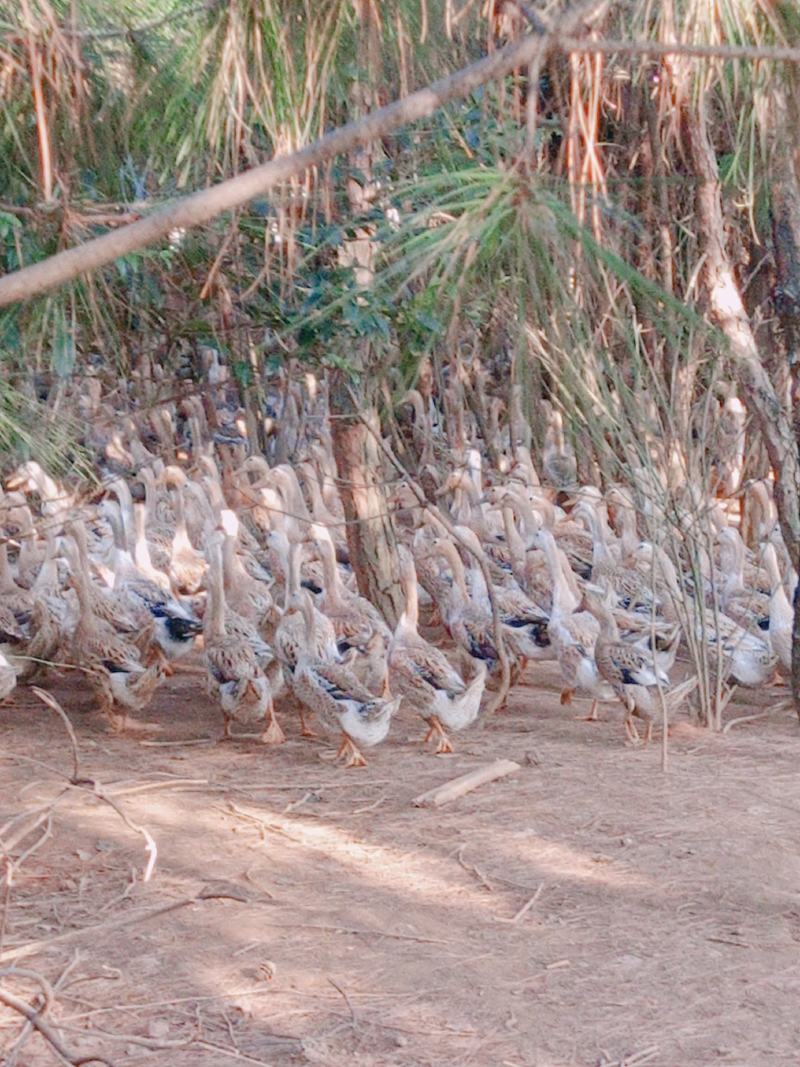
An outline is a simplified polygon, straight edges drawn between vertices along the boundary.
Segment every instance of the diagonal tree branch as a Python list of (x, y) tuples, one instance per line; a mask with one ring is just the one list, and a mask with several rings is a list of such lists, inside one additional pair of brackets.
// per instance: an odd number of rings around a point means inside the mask
[[(466, 95), (483, 84), (530, 63), (558, 46), (558, 37), (553, 35), (525, 37), (428, 86), (329, 133), (305, 148), (288, 156), (279, 157), (207, 189), (199, 191), (163, 207), (145, 218), (0, 278), (0, 307), (33, 297), (72, 280), (159, 240), (174, 229), (193, 227), (240, 206), (295, 176), (357, 146), (379, 139), (394, 130), (428, 116), (450, 101)], [(559, 34), (577, 32), (583, 23), (594, 18), (607, 7), (607, 0), (587, 0), (577, 4), (560, 19)]]

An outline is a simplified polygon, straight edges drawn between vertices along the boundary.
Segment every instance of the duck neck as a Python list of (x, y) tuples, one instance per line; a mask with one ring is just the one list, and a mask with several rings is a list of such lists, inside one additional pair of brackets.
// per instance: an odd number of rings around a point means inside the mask
[(315, 647), (316, 626), (315, 609), (309, 593), (306, 590), (304, 595), (300, 597), (300, 606), (305, 626), (306, 646), (309, 651)]
[(343, 606), (344, 600), (340, 575), (337, 564), (334, 546), (327, 528), (314, 528), (314, 538), (317, 545), (323, 569), (324, 579), (324, 601), (326, 610), (335, 611)]
[(635, 515), (631, 506), (625, 503), (619, 508), (618, 515), (620, 538), (623, 559), (634, 555), (638, 545), (638, 534)]
[(585, 508), (582, 512), (586, 517), (589, 524), (593, 547), (593, 566), (608, 564), (613, 562), (606, 538), (606, 532), (599, 513), (594, 506)]
[(483, 607), (487, 606), (490, 602), (487, 583), (481, 569), (475, 561), (468, 567), (468, 584), (472, 595), (477, 602)]
[(176, 522), (175, 531), (172, 544), (173, 552), (179, 552), (189, 550), (194, 551), (194, 547), (191, 542), (188, 533), (186, 522), (185, 503), (182, 485), (177, 485), (175, 492), (175, 508)]
[(293, 543), (289, 543), (288, 548), (285, 553), (285, 606), (287, 610), (292, 599), (298, 597), (300, 590), (300, 561), (299, 546)]
[(720, 557), (722, 569), (722, 586), (724, 594), (729, 595), (744, 592), (744, 543), (732, 532), (728, 539), (722, 543), (722, 551)]
[(85, 630), (91, 627), (94, 618), (89, 588), (89, 578), (80, 540), (80, 536), (76, 537), (73, 530), (72, 535), (73, 552), (68, 555), (71, 564), (73, 581), (80, 609), (78, 627)]
[(555, 542), (553, 535), (548, 531), (542, 530), (539, 535), (550, 571), (553, 584), (553, 601), (551, 617), (559, 618), (572, 614), (576, 610), (578, 603), (567, 583), (563, 570), (562, 556)]
[(229, 591), (239, 588), (241, 575), (236, 554), (236, 534), (226, 534), (222, 544), (222, 557), (223, 585)]
[(529, 540), (533, 538), (542, 526), (552, 531), (555, 526), (555, 509), (552, 503), (539, 494), (534, 504), (522, 495), (517, 495), (514, 499), (519, 514), (522, 520), (524, 531)]
[(133, 502), (129, 487), (122, 479), (117, 479), (110, 487), (118, 502), (125, 544), (129, 552), (133, 549), (134, 529), (134, 513)]
[(144, 487), (145, 504), (147, 515), (150, 520), (155, 520), (157, 513), (157, 496), (154, 473), (148, 468), (141, 470), (141, 477)]
[(32, 529), (23, 531), (20, 535), (20, 546), (17, 564), (18, 574), (23, 575), (21, 574), (39, 563), (38, 553), (35, 549), (35, 535)]
[(32, 464), (31, 471), (32, 479), (36, 486), (39, 494), (43, 500), (51, 503), (64, 496), (64, 492), (59, 487), (53, 478), (48, 475), (39, 464)]
[(606, 605), (598, 600), (593, 607), (592, 612), (599, 622), (601, 638), (607, 641), (619, 641), (619, 633), (616, 621), (613, 615)]
[(297, 478), (293, 470), (285, 464), (273, 469), (272, 474), (287, 504), (287, 510), (291, 511), (296, 518), (310, 520), (310, 515)]
[(782, 576), (779, 568), (776, 551), (772, 544), (767, 544), (764, 549), (763, 556), (763, 564), (769, 575), (770, 579), (770, 583), (771, 595), (773, 599), (778, 595), (783, 594), (784, 600), (786, 597)]
[(467, 588), (464, 564), (455, 546), (447, 542), (442, 542), (439, 551), (449, 565), (453, 576), (453, 599), (465, 607), (469, 600), (469, 592)]
[(410, 555), (401, 561), (401, 577), (405, 601), (405, 608), (398, 623), (398, 629), (414, 634), (418, 633), (419, 606), (418, 601), (418, 589), (416, 571), (413, 559)]
[(225, 597), (221, 548), (218, 544), (214, 544), (211, 549), (209, 563), (210, 573), (208, 579), (209, 603), (207, 621), (207, 633), (210, 638), (218, 640), (224, 636), (225, 620)]
[(526, 551), (525, 547), (514, 520), (514, 512), (510, 505), (504, 504), (502, 508), (502, 514), (504, 530), (511, 561), (512, 572), (519, 582), (524, 580)]
[(116, 580), (120, 579), (124, 572), (132, 570), (134, 566), (128, 547), (124, 527), (124, 522), (119, 507), (112, 504), (108, 507), (107, 516), (112, 529), (113, 539), (113, 546), (111, 558), (111, 568), (114, 572)]
[(154, 569), (150, 555), (146, 532), (147, 513), (145, 504), (139, 504), (134, 507), (134, 549), (133, 558), (138, 568), (146, 574), (151, 574)]
[(304, 470), (303, 482), (308, 492), (311, 503), (311, 510), (314, 518), (317, 522), (322, 523), (332, 521), (333, 517), (330, 513), (324, 501), (316, 470), (312, 467), (309, 467)]
[(0, 545), (0, 592), (7, 593), (11, 593), (18, 592), (18, 588), (12, 576), (8, 558), (7, 544), (4, 540)]
[(48, 553), (43, 562), (32, 588), (33, 593), (44, 593), (58, 590), (58, 567), (57, 562), (54, 556)]
[(755, 482), (751, 488), (753, 500), (755, 506), (753, 510), (756, 512), (754, 525), (759, 539), (763, 539), (769, 536), (775, 525), (776, 519), (774, 505), (766, 485), (762, 482)]

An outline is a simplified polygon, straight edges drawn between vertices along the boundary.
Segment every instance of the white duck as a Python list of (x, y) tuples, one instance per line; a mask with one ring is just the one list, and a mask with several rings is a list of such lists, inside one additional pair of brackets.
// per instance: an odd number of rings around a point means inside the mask
[(314, 607), (309, 593), (303, 589), (299, 594), (306, 632), (304, 645), (300, 650), (293, 677), (293, 689), (298, 698), (331, 728), (340, 730), (342, 741), (335, 758), (345, 757), (345, 767), (358, 767), (367, 765), (360, 748), (375, 746), (384, 740), (388, 733), (392, 716), (399, 705), (401, 698), (377, 697), (367, 690), (349, 668), (339, 663), (315, 655), (313, 647), (316, 627)]
[(479, 661), (473, 679), (467, 684), (449, 662), (443, 653), (421, 637), (418, 632), (418, 596), (417, 581), (413, 557), (402, 547), (399, 552), (406, 607), (398, 622), (389, 645), (389, 679), (392, 690), (400, 694), (406, 703), (428, 723), (429, 729), (425, 741), (437, 736), (437, 755), (454, 751), (445, 729), (456, 731), (466, 728), (477, 718), (487, 675), (486, 664)]
[(791, 670), (792, 650), (792, 635), (794, 612), (786, 592), (778, 563), (776, 551), (773, 544), (769, 543), (764, 547), (763, 562), (770, 576), (771, 588), (768, 637), (772, 650), (778, 658), (781, 665), (785, 670)]
[(557, 546), (552, 533), (543, 528), (536, 537), (545, 554), (553, 583), (553, 601), (548, 632), (566, 687), (561, 696), (561, 704), (570, 704), (572, 691), (579, 688), (592, 695), (592, 705), (587, 721), (597, 721), (597, 702), (613, 700), (613, 690), (600, 676), (595, 658), (595, 647), (600, 631), (598, 619), (589, 611), (578, 611), (580, 598), (571, 586), (572, 574), (567, 558)]
[(233, 721), (264, 722), (262, 740), (266, 743), (279, 743), (284, 740), (283, 733), (275, 717), (270, 686), (267, 678), (259, 663), (251, 642), (246, 637), (227, 626), (220, 536), (214, 533), (208, 539), (206, 549), (208, 564), (208, 603), (205, 621), (204, 644), (204, 657), (207, 669), (207, 688), (210, 696), (219, 701), (224, 721), (224, 738), (230, 738)]

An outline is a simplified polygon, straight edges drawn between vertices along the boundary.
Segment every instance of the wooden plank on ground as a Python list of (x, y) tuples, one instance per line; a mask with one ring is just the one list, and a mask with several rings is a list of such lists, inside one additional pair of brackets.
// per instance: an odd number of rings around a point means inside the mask
[(418, 807), (438, 807), (450, 802), (486, 784), (505, 777), (519, 770), (521, 765), (511, 760), (500, 759), (470, 772), (434, 788), (414, 798), (412, 805)]

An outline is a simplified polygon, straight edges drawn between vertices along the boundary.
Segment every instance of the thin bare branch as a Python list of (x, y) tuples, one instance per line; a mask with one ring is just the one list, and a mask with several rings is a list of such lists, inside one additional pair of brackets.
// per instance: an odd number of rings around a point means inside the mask
[[(194, 227), (244, 204), (296, 176), (358, 146), (377, 141), (394, 130), (429, 116), (450, 101), (464, 96), (485, 83), (531, 63), (536, 57), (556, 47), (557, 39), (549, 36), (527, 36), (430, 85), (327, 134), (302, 150), (270, 161), (207, 189), (196, 192), (134, 223), (0, 278), (0, 307), (25, 300), (59, 286), (159, 240), (173, 230)], [(606, 5), (604, 0), (589, 0), (576, 6), (562, 18), (562, 29), (570, 31), (589, 19)]]
[[(69, 1049), (64, 1043), (56, 1028), (43, 1018), (43, 1009), (35, 1009), (26, 1001), (0, 986), (0, 1001), (25, 1018), (45, 1039), (61, 1059), (74, 1067), (80, 1067), (85, 1064), (98, 1063), (105, 1064), (109, 1067), (115, 1067), (114, 1061), (99, 1053), (87, 1054), (79, 1054)], [(12, 968), (0, 972), (2, 976), (34, 977), (45, 990), (46, 1004), (49, 1003), (48, 991), (50, 991), (49, 983), (35, 972), (27, 971), (16, 971)]]

